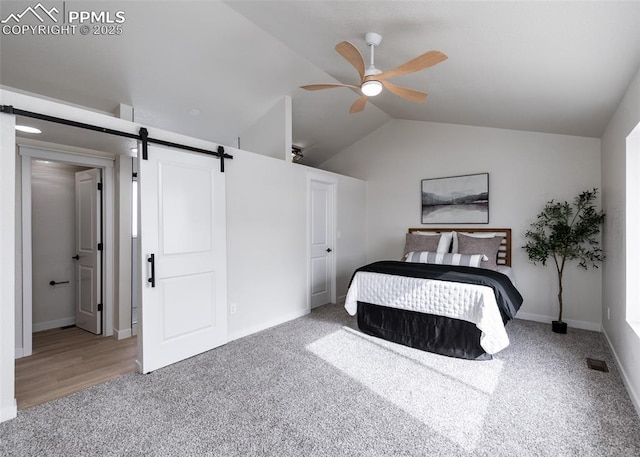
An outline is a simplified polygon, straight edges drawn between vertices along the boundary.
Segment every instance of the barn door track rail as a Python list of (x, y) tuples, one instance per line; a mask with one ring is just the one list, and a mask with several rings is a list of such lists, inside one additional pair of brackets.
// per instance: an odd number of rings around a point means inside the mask
[(158, 139), (148, 137), (148, 132), (146, 128), (141, 127), (138, 134), (130, 133), (71, 120), (15, 108), (10, 105), (0, 105), (0, 112), (13, 115), (27, 117), (89, 130), (95, 131), (112, 135), (134, 139), (142, 142), (142, 156), (143, 160), (148, 160), (148, 143), (156, 144), (209, 155), (216, 157), (220, 159), (220, 171), (224, 172), (225, 159), (233, 159), (232, 155), (225, 153), (224, 146), (218, 146), (217, 151), (213, 151)]

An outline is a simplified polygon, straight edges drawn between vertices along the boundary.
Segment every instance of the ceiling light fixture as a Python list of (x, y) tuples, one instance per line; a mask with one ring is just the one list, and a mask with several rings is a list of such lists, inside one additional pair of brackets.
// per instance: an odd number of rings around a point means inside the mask
[(379, 81), (374, 80), (370, 80), (364, 82), (361, 86), (361, 91), (363, 95), (370, 96), (375, 96), (381, 93), (383, 86)]
[[(365, 35), (365, 40), (370, 49), (370, 63), (364, 74), (365, 78), (377, 75), (383, 73), (379, 69), (375, 67), (374, 58), (374, 50), (381, 42), (382, 36), (376, 33), (370, 32)], [(376, 96), (381, 93), (383, 86), (380, 81), (373, 79), (365, 80), (361, 85), (361, 91), (364, 96)]]
[(14, 129), (25, 133), (31, 133), (38, 134), (42, 133), (40, 129), (33, 127), (22, 125), (16, 125)]

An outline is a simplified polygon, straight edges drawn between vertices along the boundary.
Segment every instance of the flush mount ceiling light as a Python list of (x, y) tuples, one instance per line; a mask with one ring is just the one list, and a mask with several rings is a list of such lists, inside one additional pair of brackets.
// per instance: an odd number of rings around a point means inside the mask
[(427, 93), (390, 83), (388, 79), (416, 72), (435, 65), (447, 59), (446, 55), (439, 51), (433, 50), (422, 54), (390, 70), (382, 71), (374, 66), (374, 49), (382, 42), (382, 36), (376, 33), (370, 32), (365, 34), (365, 42), (369, 46), (371, 55), (370, 64), (366, 69), (364, 60), (358, 49), (351, 43), (347, 41), (342, 41), (335, 46), (335, 50), (357, 70), (360, 77), (360, 85), (342, 84), (313, 84), (300, 87), (306, 90), (312, 91), (342, 87), (347, 87), (360, 90), (362, 94), (352, 105), (349, 111), (351, 114), (363, 111), (369, 96), (376, 96), (381, 92), (383, 87), (393, 94), (406, 100), (418, 103), (424, 102), (427, 97)]
[(26, 133), (40, 134), (41, 130), (37, 128), (29, 126), (23, 125), (17, 125), (16, 124), (15, 129), (16, 130)]

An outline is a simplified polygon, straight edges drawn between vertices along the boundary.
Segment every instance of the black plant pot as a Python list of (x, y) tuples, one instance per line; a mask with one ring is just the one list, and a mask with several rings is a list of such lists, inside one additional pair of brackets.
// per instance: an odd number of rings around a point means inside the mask
[(559, 321), (552, 321), (552, 331), (556, 333), (566, 334), (567, 332), (567, 325), (565, 322)]

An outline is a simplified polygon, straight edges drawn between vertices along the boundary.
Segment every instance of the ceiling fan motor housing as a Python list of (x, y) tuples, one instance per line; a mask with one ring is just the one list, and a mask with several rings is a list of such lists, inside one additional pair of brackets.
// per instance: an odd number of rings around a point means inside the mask
[(370, 46), (378, 46), (381, 42), (383, 37), (379, 34), (374, 32), (369, 32), (365, 34), (365, 42)]

